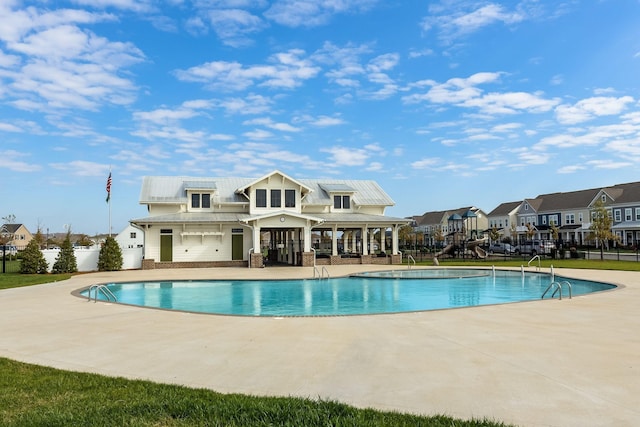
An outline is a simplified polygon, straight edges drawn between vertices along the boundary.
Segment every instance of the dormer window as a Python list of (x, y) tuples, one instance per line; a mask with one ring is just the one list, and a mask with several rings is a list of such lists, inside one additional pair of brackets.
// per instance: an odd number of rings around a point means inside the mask
[(350, 196), (348, 195), (334, 195), (334, 209), (350, 209)]
[(285, 207), (288, 208), (295, 208), (296, 206), (296, 191), (292, 189), (286, 189), (285, 192)]
[(266, 208), (267, 206), (267, 190), (265, 189), (256, 189), (256, 207), (261, 208)]
[(270, 204), (271, 208), (277, 208), (281, 207), (281, 190), (279, 189), (271, 189), (270, 192), (270, 199), (271, 197)]
[(211, 206), (211, 193), (191, 193), (191, 208), (198, 209), (202, 208), (203, 209), (209, 209)]

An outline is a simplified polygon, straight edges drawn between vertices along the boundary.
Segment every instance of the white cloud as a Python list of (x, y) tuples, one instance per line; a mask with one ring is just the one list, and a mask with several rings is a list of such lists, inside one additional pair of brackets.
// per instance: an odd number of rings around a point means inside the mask
[(368, 9), (378, 1), (376, 0), (351, 0), (347, 1), (339, 0), (276, 0), (273, 4), (264, 14), (265, 17), (281, 25), (292, 27), (313, 27), (326, 24), (330, 20), (333, 15), (343, 13), (357, 13)]
[(36, 164), (32, 164), (21, 160), (23, 157), (27, 157), (28, 154), (19, 152), (15, 150), (5, 150), (0, 152), (0, 168), (16, 172), (34, 172), (38, 171), (42, 169), (40, 165)]
[[(216, 9), (208, 12), (208, 18), (211, 23), (213, 29), (223, 42), (230, 46), (236, 47), (245, 46), (253, 42), (247, 36), (247, 34), (255, 33), (261, 31), (265, 26), (261, 19), (245, 10), (237, 9)], [(197, 23), (193, 22), (190, 24), (193, 29)]]
[(184, 70), (176, 70), (175, 74), (178, 80), (203, 83), (211, 89), (226, 90), (244, 90), (251, 86), (258, 85), (273, 88), (282, 88), (291, 89), (302, 85), (304, 81), (315, 77), (321, 69), (308, 59), (303, 58), (304, 51), (297, 49), (275, 54), (270, 57), (267, 64), (244, 66), (238, 62), (216, 61), (210, 62)]
[(444, 83), (440, 83), (430, 80), (424, 80), (415, 83), (409, 87), (421, 88), (429, 85), (431, 88), (425, 93), (416, 93), (402, 97), (403, 103), (410, 104), (425, 102), (437, 104), (450, 104), (461, 107), (478, 109), (482, 114), (513, 114), (521, 112), (540, 113), (549, 111), (559, 103), (559, 99), (545, 99), (541, 93), (513, 92), (500, 93), (496, 92), (484, 94), (482, 89), (477, 86), (498, 82), (504, 73), (498, 72), (484, 72), (474, 74), (467, 78), (453, 78)]
[(332, 162), (336, 165), (341, 166), (359, 166), (365, 164), (370, 155), (369, 151), (364, 149), (340, 146), (330, 147), (319, 151), (330, 153)]
[(260, 129), (255, 130), (243, 133), (243, 137), (244, 136), (249, 139), (254, 140), (268, 139), (274, 136), (273, 135), (272, 133), (268, 131)]
[(427, 169), (435, 167), (437, 165), (441, 162), (441, 159), (437, 158), (424, 158), (422, 159), (411, 163), (411, 167), (415, 169)]
[(634, 102), (634, 99), (630, 96), (617, 97), (595, 97), (584, 99), (572, 105), (568, 105), (564, 104), (559, 106), (555, 109), (556, 115), (556, 119), (562, 124), (575, 124), (585, 122), (600, 116), (606, 116), (619, 114), (626, 109), (627, 105)]
[(264, 126), (271, 129), (286, 132), (300, 132), (302, 129), (293, 126), (287, 123), (275, 122), (269, 118), (255, 118), (257, 119), (248, 120), (242, 123), (245, 125), (255, 125)]
[(437, 30), (441, 39), (445, 41), (449, 41), (458, 37), (475, 32), (482, 28), (495, 24), (501, 24), (512, 25), (523, 21), (529, 18), (523, 9), (509, 11), (499, 4), (493, 3), (481, 5), (481, 4), (465, 2), (442, 2), (442, 4), (432, 4), (430, 7), (431, 14), (424, 18), (422, 22), (422, 26), (423, 30), (428, 31), (433, 28)]

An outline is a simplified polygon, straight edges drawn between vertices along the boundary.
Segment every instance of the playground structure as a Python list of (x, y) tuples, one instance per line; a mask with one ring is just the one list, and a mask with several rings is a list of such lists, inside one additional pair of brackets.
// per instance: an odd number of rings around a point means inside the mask
[(435, 259), (443, 255), (448, 255), (455, 258), (457, 256), (470, 256), (483, 259), (486, 258), (487, 254), (485, 250), (480, 246), (487, 241), (484, 237), (483, 239), (472, 240), (464, 242), (463, 240), (457, 243), (455, 241), (448, 244), (440, 251), (433, 255)]
[[(449, 238), (447, 243), (443, 249), (433, 256), (437, 263), (438, 256), (447, 255), (454, 257), (459, 256), (463, 257), (468, 256), (485, 259), (488, 253), (480, 246), (486, 241), (486, 237), (478, 239), (477, 215), (473, 211), (469, 210), (462, 215), (454, 214), (448, 218), (448, 226), (449, 230), (453, 230), (447, 237)], [(468, 240), (467, 236), (466, 229), (471, 229), (471, 239)], [(475, 229), (472, 225), (475, 219)]]

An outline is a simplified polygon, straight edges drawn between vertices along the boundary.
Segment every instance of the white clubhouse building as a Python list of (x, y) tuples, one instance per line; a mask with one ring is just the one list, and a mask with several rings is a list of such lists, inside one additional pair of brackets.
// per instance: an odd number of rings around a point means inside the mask
[(145, 232), (143, 269), (183, 267), (238, 266), (260, 267), (271, 264), (310, 266), (318, 264), (397, 264), (403, 262), (398, 247), (398, 227), (409, 223), (409, 219), (384, 216), (385, 208), (395, 205), (393, 200), (372, 180), (295, 179), (277, 170), (258, 178), (202, 178), (153, 176), (144, 178), (139, 203), (146, 205), (150, 216), (131, 220), (132, 224)]

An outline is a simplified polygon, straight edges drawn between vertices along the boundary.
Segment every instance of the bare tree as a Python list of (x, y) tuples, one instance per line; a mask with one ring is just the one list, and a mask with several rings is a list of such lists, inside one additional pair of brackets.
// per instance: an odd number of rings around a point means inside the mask
[(600, 199), (594, 204), (594, 208), (591, 213), (590, 238), (595, 239), (600, 248), (601, 261), (604, 259), (604, 247), (608, 242), (610, 240), (618, 240), (617, 236), (611, 231), (612, 222), (605, 204)]

